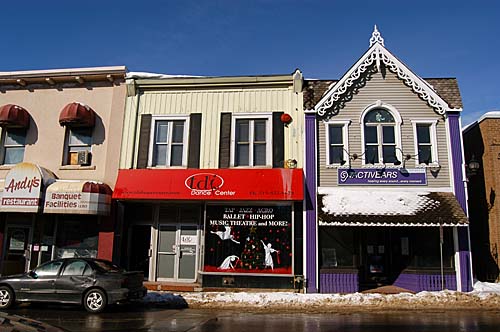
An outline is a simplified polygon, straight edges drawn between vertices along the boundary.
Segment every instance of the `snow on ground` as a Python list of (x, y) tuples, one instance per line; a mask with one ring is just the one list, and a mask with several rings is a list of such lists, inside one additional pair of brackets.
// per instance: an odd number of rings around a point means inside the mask
[(162, 304), (182, 308), (189, 306), (191, 308), (224, 309), (251, 308), (265, 310), (275, 309), (286, 310), (327, 311), (332, 310), (371, 310), (379, 308), (388, 309), (401, 309), (405, 310), (412, 309), (498, 309), (500, 305), (500, 284), (476, 282), (474, 286), (474, 291), (467, 293), (446, 290), (437, 292), (422, 292), (415, 294), (406, 293), (394, 294), (359, 293), (349, 294), (309, 294), (282, 292), (255, 293), (251, 292), (190, 292), (183, 293), (155, 292), (148, 292), (143, 302)]

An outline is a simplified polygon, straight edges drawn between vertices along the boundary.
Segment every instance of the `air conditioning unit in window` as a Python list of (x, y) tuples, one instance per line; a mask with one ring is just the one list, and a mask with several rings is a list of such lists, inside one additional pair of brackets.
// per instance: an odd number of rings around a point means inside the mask
[(77, 161), (78, 165), (89, 165), (90, 163), (90, 155), (89, 151), (85, 151), (78, 151), (77, 156)]

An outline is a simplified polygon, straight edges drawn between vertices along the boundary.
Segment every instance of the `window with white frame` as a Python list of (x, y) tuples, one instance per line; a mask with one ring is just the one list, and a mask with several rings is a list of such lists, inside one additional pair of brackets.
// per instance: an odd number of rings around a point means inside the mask
[(327, 148), (326, 150), (327, 156), (326, 155), (327, 165), (343, 165), (349, 157), (348, 152), (348, 129), (349, 121), (330, 121), (326, 123), (326, 136)]
[(387, 110), (381, 108), (377, 108), (368, 112), (364, 117), (364, 139), (365, 149), (364, 156), (365, 164), (392, 164), (397, 161), (396, 150), (397, 145), (396, 136), (397, 124), (392, 114)]
[(10, 128), (6, 128), (3, 130), (2, 141), (2, 145), (3, 165), (11, 165), (19, 163), (23, 161), (24, 157), (26, 134), (26, 129)]
[(64, 163), (66, 165), (73, 165), (88, 164), (90, 159), (87, 155), (86, 160), (79, 159), (78, 155), (82, 152), (88, 155), (91, 151), (92, 139), (92, 134), (93, 128), (89, 127), (80, 128), (76, 127), (67, 127), (66, 150), (66, 155)]
[(183, 118), (162, 119), (154, 119), (154, 127), (150, 157), (150, 165), (153, 166), (176, 167), (181, 167), (186, 166), (187, 160), (187, 119)]
[(252, 116), (233, 116), (233, 122), (232, 145), (232, 166), (238, 167), (241, 166), (271, 166), (271, 151), (272, 146), (271, 131), (271, 116), (264, 116), (254, 115)]
[(437, 152), (436, 129), (437, 120), (412, 120), (413, 127), (415, 140), (415, 150), (417, 153), (417, 159), (416, 157), (417, 164), (423, 165), (427, 165), (434, 164), (438, 163)]

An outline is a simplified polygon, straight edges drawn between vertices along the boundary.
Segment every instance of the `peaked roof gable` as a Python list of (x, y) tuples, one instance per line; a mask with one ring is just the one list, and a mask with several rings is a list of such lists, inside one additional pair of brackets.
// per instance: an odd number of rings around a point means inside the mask
[(461, 111), (461, 108), (456, 109), (449, 106), (447, 102), (441, 97), (431, 85), (414, 73), (401, 61), (385, 48), (384, 41), (375, 25), (374, 30), (370, 39), (370, 47), (365, 53), (343, 76), (337, 83), (333, 85), (320, 101), (315, 105), (314, 110), (319, 116), (324, 116), (333, 105), (350, 89), (367, 70), (375, 64), (379, 73), (382, 64), (393, 73), (417, 94), (423, 100), (439, 114), (442, 115), (449, 111)]

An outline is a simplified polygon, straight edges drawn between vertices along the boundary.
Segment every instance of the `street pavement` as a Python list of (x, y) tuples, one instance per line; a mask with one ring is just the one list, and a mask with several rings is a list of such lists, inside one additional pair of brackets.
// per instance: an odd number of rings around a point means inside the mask
[(235, 332), (262, 332), (266, 331), (285, 332), (317, 332), (321, 331), (378, 332), (444, 332), (448, 331), (479, 332), (500, 332), (500, 310), (441, 310), (435, 311), (410, 310), (387, 311), (383, 309), (360, 312), (345, 310), (328, 313), (282, 312), (278, 310), (267, 312), (265, 308), (253, 312), (249, 309), (233, 310), (183, 309), (172, 309), (159, 305), (147, 305), (137, 303), (111, 307), (106, 312), (99, 314), (91, 314), (76, 306), (48, 305), (22, 305), (15, 309), (9, 311), (9, 313), (37, 320), (72, 331), (173, 331), (206, 332), (210, 331)]

